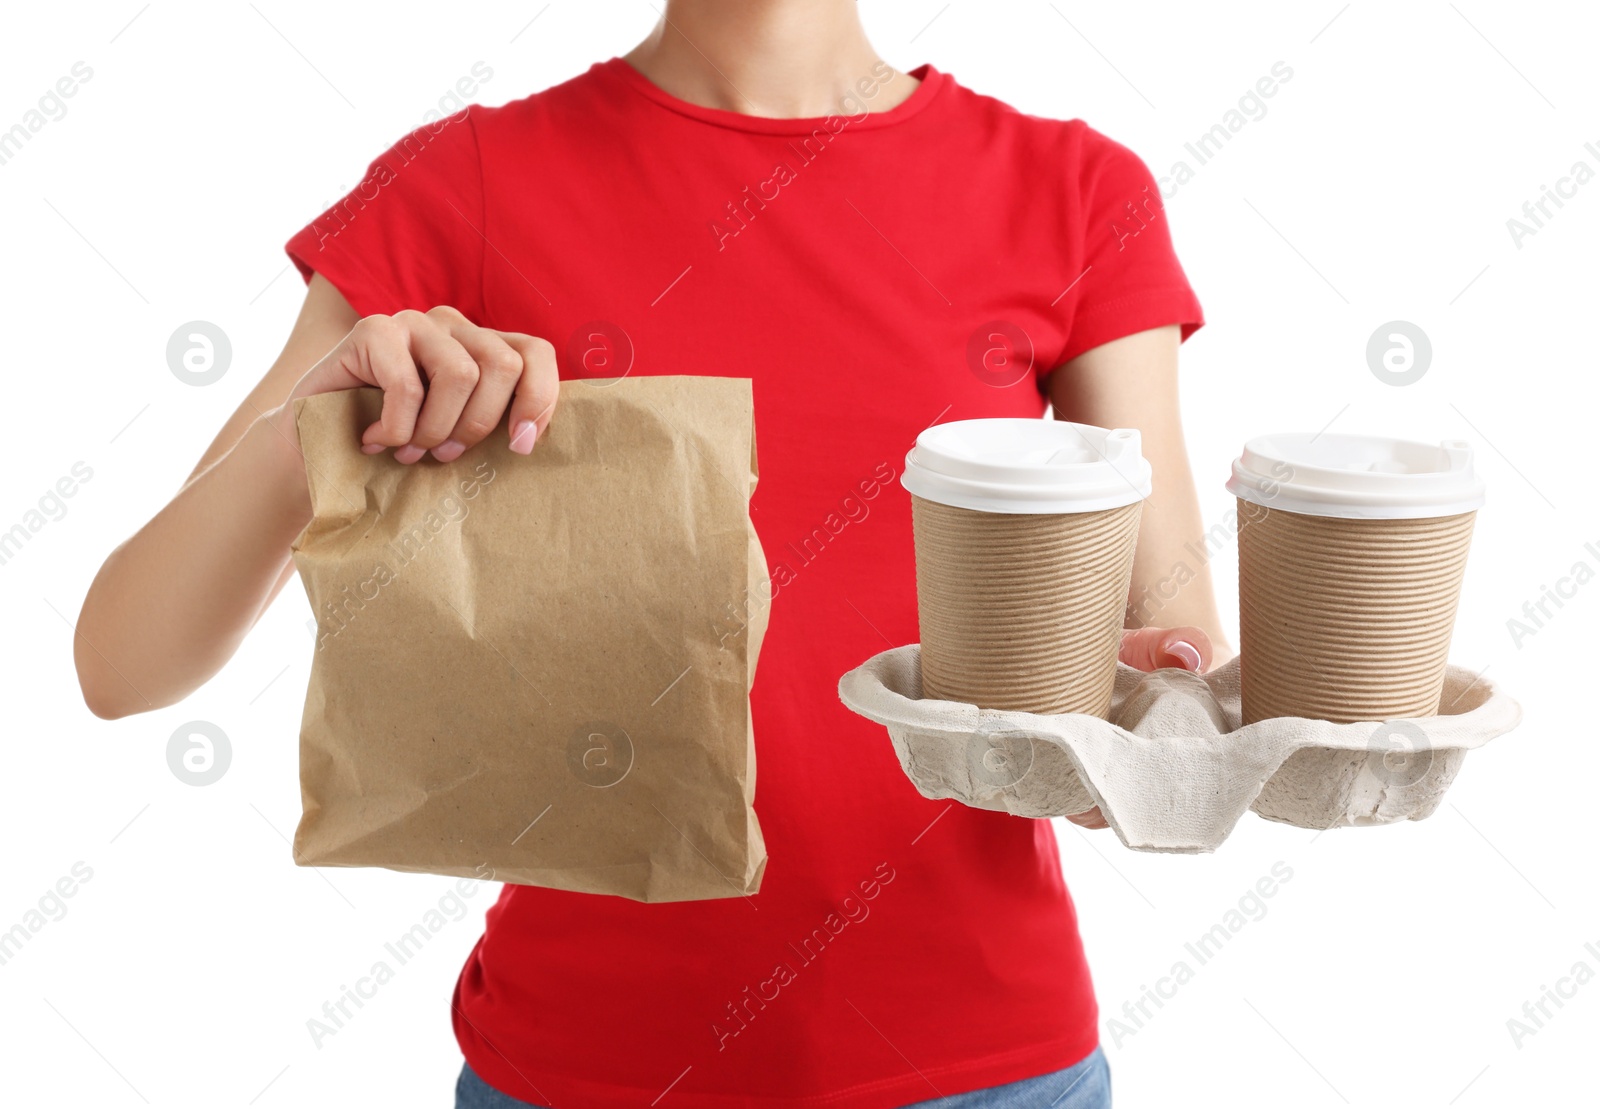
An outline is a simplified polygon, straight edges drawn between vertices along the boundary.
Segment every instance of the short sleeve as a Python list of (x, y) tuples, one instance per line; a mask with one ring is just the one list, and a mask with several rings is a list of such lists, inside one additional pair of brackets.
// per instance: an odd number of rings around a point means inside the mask
[(1068, 308), (1067, 342), (1057, 366), (1099, 345), (1138, 332), (1172, 324), (1181, 325), (1181, 338), (1185, 340), (1204, 324), (1201, 307), (1177, 258), (1160, 187), (1142, 160), (1126, 147), (1084, 125), (1080, 134), (1078, 196), (1082, 222), (1077, 279), (1062, 306)]
[(475, 126), (469, 109), (418, 127), (372, 162), (360, 184), (287, 242), (286, 251), (306, 282), (316, 271), (336, 287), (361, 316), (450, 305), (475, 320), (483, 318), (482, 275), (484, 259), (484, 188)]

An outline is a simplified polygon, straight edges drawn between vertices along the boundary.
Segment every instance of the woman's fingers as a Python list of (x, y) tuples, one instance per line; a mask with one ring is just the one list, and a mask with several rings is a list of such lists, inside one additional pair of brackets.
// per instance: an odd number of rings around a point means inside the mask
[(370, 316), (358, 321), (345, 341), (340, 359), (353, 377), (383, 390), (383, 406), (379, 420), (364, 431), (362, 451), (373, 454), (393, 446), (398, 461), (414, 462), (425, 453), (423, 443), (440, 443), (451, 429), (477, 378), (476, 363), (447, 329), (421, 312), (407, 311), (391, 316)]
[(427, 394), (417, 418), (410, 441), (394, 453), (396, 460), (407, 464), (417, 461), (429, 450), (440, 445), (448, 438), (479, 381), (479, 369), (476, 361), (453, 332), (455, 321), (443, 313), (460, 314), (437, 309), (432, 313), (402, 312), (396, 318), (404, 321), (411, 339), (411, 355), (417, 368), (427, 378)]
[(559, 381), (554, 349), (549, 342), (533, 336), (478, 327), (454, 308), (438, 307), (426, 313), (408, 310), (389, 316), (363, 317), (339, 346), (303, 379), (298, 392), (309, 395), (367, 384), (384, 390), (381, 418), (364, 430), (361, 450), (370, 454), (393, 448), (396, 461), (413, 464), (430, 451), (440, 461), (451, 462), (487, 437), (508, 413), (512, 449), (527, 455), (551, 418), (558, 397)]
[(466, 324), (452, 329), (452, 333), (476, 363), (478, 377), (477, 383), (447, 438), (431, 450), (434, 457), (443, 462), (453, 461), (485, 438), (497, 427), (508, 408), (524, 371), (523, 357), (495, 331)]
[(416, 418), (425, 398), (425, 389), (410, 352), (411, 340), (403, 322), (387, 316), (371, 316), (359, 320), (342, 345), (346, 348), (339, 359), (356, 379), (383, 389), (383, 404), (380, 419), (364, 431), (362, 450), (367, 453), (377, 453), (389, 447), (402, 447), (409, 442), (414, 430)]
[(1188, 626), (1170, 629), (1150, 628), (1124, 631), (1119, 656), (1120, 661), (1141, 670), (1150, 671), (1162, 668), (1180, 668), (1199, 673), (1205, 672), (1211, 664), (1213, 653), (1210, 637), (1198, 627)]
[(1097, 806), (1085, 812), (1067, 815), (1066, 819), (1075, 824), (1088, 829), (1095, 830), (1106, 828), (1110, 826)]
[(529, 454), (538, 438), (548, 425), (557, 401), (559, 382), (554, 348), (547, 340), (514, 332), (497, 332), (501, 339), (520, 354), (523, 369), (512, 398), (508, 428), (511, 450), (521, 454)]

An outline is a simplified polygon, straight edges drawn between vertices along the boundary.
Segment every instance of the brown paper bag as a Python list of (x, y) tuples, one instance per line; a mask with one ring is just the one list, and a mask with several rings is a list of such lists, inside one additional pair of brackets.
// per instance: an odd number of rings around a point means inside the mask
[(770, 600), (765, 560), (747, 511), (756, 476), (751, 386), (748, 380), (676, 376), (563, 382), (556, 415), (530, 457), (512, 454), (502, 433), (448, 465), (427, 458), (411, 467), (358, 451), (360, 433), (380, 413), (381, 393), (368, 389), (304, 398), (295, 407), (315, 515), (292, 549), (317, 620), (317, 644), (300, 735), (303, 812), (293, 849), (301, 866), (373, 866), (608, 894), (651, 902), (745, 896), (758, 890), (767, 857), (753, 805), (755, 766), (748, 697)]

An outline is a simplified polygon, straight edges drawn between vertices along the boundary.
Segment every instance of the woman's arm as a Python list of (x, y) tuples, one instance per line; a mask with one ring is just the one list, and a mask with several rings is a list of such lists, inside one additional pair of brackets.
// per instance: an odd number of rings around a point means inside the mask
[(273, 365), (217, 435), (182, 489), (164, 509), (109, 556), (87, 593), (77, 626), (73, 652), (86, 705), (99, 717), (113, 718), (172, 705), (205, 681), (223, 665), (290, 574), (289, 544), (309, 519), (310, 509), (302, 465), (292, 438), (286, 438), (282, 407), (299, 378), (350, 331), (358, 315), (330, 283), (315, 277), (287, 344)]
[(384, 389), (383, 415), (350, 447), (373, 453), (394, 447), (396, 460), (411, 464), (430, 451), (442, 461), (452, 460), (488, 435), (511, 410), (512, 449), (526, 454), (547, 424), (555, 403), (557, 378), (553, 349), (541, 339), (476, 327), (451, 308), (361, 318), (332, 284), (315, 275), (292, 334), (278, 359), (218, 435), (183, 488), (151, 521), (109, 555), (88, 591), (76, 628), (74, 655), (85, 703), (98, 717), (114, 718), (167, 706), (183, 699), (221, 669), (292, 572), (289, 546), (310, 519), (310, 501), (293, 421), (293, 398), (372, 384)]
[(1050, 400), (1057, 418), (1112, 428), (1134, 428), (1141, 432), (1143, 450), (1153, 469), (1153, 492), (1144, 507), (1132, 581), (1127, 627), (1200, 628), (1210, 638), (1213, 656), (1208, 662), (1219, 663), (1233, 657), (1217, 609), (1208, 564), (1197, 559), (1192, 550), (1204, 548), (1206, 534), (1189, 465), (1180, 416), (1177, 375), (1180, 329), (1174, 325), (1133, 334), (1090, 350), (1057, 369), (1049, 379)]

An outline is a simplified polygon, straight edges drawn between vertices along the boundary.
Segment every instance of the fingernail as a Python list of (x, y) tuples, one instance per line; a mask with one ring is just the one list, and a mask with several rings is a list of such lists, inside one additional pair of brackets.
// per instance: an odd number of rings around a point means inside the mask
[(515, 428), (510, 443), (510, 450), (525, 455), (530, 454), (536, 440), (538, 432), (535, 422), (531, 420), (523, 420)]
[(460, 457), (466, 449), (464, 445), (452, 439), (448, 439), (430, 452), (439, 462), (450, 462)]
[(378, 443), (365, 444), (360, 448), (363, 454), (372, 455), (383, 452), (386, 448), (384, 444)]
[(1192, 644), (1186, 641), (1180, 640), (1167, 644), (1164, 648), (1166, 653), (1180, 660), (1183, 668), (1198, 673), (1202, 667), (1202, 657), (1198, 649)]
[(425, 449), (411, 444), (408, 444), (395, 450), (394, 455), (395, 460), (403, 464), (411, 464), (416, 462), (427, 453)]

